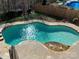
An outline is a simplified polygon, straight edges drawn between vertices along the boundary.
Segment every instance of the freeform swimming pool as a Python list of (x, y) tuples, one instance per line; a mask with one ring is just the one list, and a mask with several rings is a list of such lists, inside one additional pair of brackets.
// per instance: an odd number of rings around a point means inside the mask
[(67, 45), (71, 45), (77, 41), (79, 40), (79, 33), (75, 30), (69, 27), (61, 25), (52, 25), (50, 26), (43, 23), (37, 22), (31, 22), (33, 23), (24, 24), (14, 25), (7, 28), (2, 31), (2, 34), (4, 38), (6, 43), (12, 45), (16, 45), (21, 42), (25, 40), (34, 40), (38, 41), (42, 43), (44, 43), (52, 41), (62, 43)]

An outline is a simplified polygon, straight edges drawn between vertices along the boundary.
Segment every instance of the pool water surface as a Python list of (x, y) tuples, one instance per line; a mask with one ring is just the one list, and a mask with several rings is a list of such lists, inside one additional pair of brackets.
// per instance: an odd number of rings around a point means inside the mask
[(38, 22), (34, 22), (32, 23), (24, 24), (14, 25), (7, 28), (2, 31), (2, 34), (4, 38), (6, 43), (10, 45), (16, 45), (25, 40), (33, 40), (38, 41), (42, 43), (53, 42), (57, 42), (62, 43), (67, 45), (71, 45), (79, 40), (79, 33), (75, 30), (69, 27), (61, 25), (50, 25), (52, 26), (48, 25), (47, 25), (43, 23)]

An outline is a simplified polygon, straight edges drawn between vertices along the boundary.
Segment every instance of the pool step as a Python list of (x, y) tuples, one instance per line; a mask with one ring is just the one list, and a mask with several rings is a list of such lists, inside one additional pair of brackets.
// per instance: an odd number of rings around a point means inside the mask
[(1, 33), (0, 34), (0, 41), (4, 40), (3, 39), (3, 37)]

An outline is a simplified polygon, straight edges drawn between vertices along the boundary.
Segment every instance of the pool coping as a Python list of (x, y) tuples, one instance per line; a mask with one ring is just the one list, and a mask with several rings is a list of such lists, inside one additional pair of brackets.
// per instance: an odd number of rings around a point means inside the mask
[(24, 24), (26, 24), (34, 22), (38, 22), (43, 23), (50, 26), (57, 25), (63, 25), (71, 28), (77, 31), (78, 33), (79, 31), (79, 27), (71, 23), (63, 22), (52, 22), (44, 20), (40, 20), (36, 19), (34, 20), (22, 21), (15, 22), (11, 23), (8, 23), (4, 24), (0, 32), (1, 32), (8, 27), (15, 25)]
[[(15, 25), (24, 24), (26, 24), (34, 22), (38, 22), (43, 23), (47, 25), (51, 26), (55, 25), (54, 26), (58, 25), (56, 26), (63, 26), (63, 25), (68, 27), (71, 28), (77, 32), (79, 32), (79, 27), (73, 24), (66, 22), (52, 22), (44, 20), (35, 19), (33, 20), (24, 21), (20, 21), (9, 23), (3, 24), (3, 27), (1, 29), (1, 34), (2, 32), (2, 31), (8, 27)], [(75, 42), (73, 45), (76, 44)]]

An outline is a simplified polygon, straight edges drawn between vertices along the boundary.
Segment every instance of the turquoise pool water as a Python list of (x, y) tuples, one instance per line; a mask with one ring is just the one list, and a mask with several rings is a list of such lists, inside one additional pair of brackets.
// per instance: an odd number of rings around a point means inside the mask
[(79, 33), (77, 32), (73, 29), (66, 26), (62, 26), (58, 25), (54, 26), (50, 26), (42, 23), (36, 22), (32, 22), (34, 23), (25, 24), (21, 24), (12, 26), (7, 28), (3, 30), (2, 34), (4, 38), (6, 43), (12, 45), (16, 45), (21, 42), (25, 40), (34, 40), (38, 41), (42, 43), (51, 42), (49, 41), (59, 42), (67, 45), (71, 45), (75, 42), (79, 40)]

